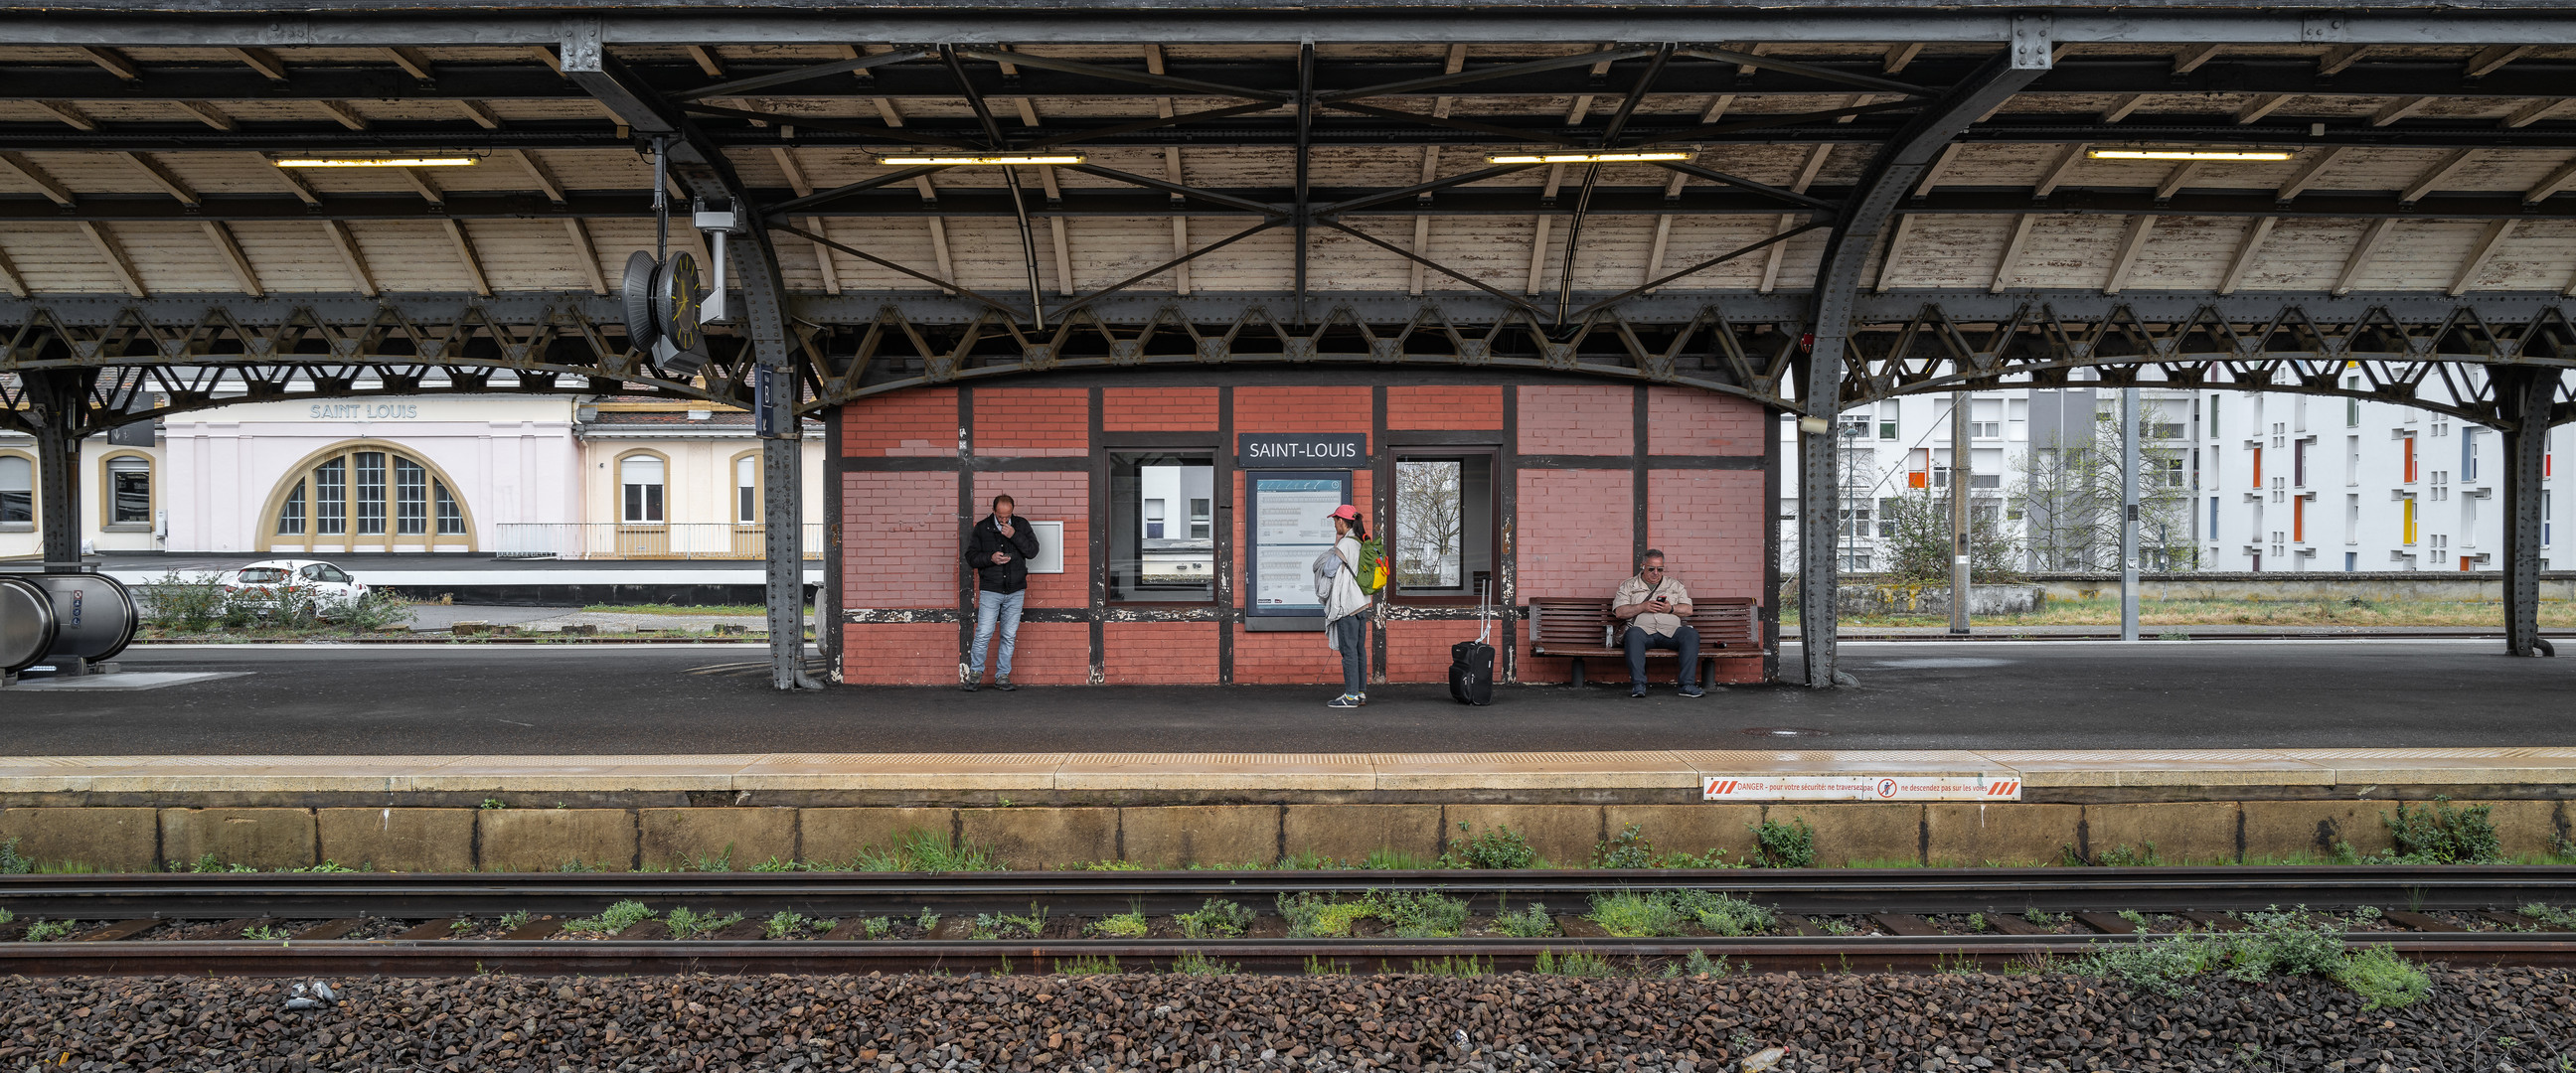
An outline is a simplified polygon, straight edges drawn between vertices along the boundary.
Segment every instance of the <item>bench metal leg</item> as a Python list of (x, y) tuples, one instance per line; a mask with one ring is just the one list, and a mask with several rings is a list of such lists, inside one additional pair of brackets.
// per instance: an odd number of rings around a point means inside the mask
[(1584, 659), (1580, 657), (1574, 657), (1571, 661), (1571, 679), (1570, 688), (1583, 688), (1586, 684)]

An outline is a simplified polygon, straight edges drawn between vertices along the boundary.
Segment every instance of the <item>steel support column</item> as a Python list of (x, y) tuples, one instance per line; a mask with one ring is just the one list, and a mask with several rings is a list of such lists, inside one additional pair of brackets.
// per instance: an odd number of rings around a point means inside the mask
[(2504, 496), (2508, 513), (2504, 521), (2504, 576), (2503, 595), (2508, 655), (2555, 654), (2539, 636), (2538, 612), (2544, 494), (2543, 480), (2552, 406), (2563, 372), (2555, 369), (2522, 366), (2495, 369), (2490, 372), (2500, 410), (2507, 421), (2503, 429)]
[(763, 440), (763, 506), (766, 597), (773, 685), (782, 690), (821, 688), (821, 684), (804, 674), (801, 429), (794, 417), (799, 365), (789, 345), (778, 265), (767, 225), (760, 219), (744, 185), (718, 147), (603, 50), (597, 21), (574, 20), (562, 46), (563, 72), (639, 133), (669, 134), (670, 172), (694, 197), (731, 204), (744, 233), (730, 244), (729, 276), (742, 298), (735, 324), (753, 348), (770, 411), (762, 415), (773, 434)]
[(2044, 72), (2052, 62), (2045, 16), (2014, 16), (2013, 45), (1916, 116), (1869, 166), (1854, 197), (1847, 201), (1824, 253), (1811, 308), (1811, 337), (1799, 400), (1803, 412), (1801, 444), (1801, 627), (1807, 686), (1826, 689), (1838, 684), (1836, 657), (1838, 566), (1832, 555), (1840, 490), (1833, 424), (1838, 413), (1861, 282), (1877, 243), (1899, 204), (1949, 143)]
[(38, 457), (39, 512), (43, 560), (49, 571), (73, 569), (82, 559), (79, 466), (88, 392), (99, 374), (94, 370), (41, 370), (24, 373), (34, 418), (33, 427)]

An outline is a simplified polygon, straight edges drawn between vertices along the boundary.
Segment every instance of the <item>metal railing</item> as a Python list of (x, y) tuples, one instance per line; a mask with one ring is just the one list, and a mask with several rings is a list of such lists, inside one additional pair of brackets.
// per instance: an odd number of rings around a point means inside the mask
[[(497, 523), (495, 558), (514, 559), (609, 560), (672, 559), (695, 560), (757, 560), (763, 558), (764, 527), (718, 523)], [(805, 559), (820, 560), (824, 528), (820, 523), (803, 524), (801, 550)]]

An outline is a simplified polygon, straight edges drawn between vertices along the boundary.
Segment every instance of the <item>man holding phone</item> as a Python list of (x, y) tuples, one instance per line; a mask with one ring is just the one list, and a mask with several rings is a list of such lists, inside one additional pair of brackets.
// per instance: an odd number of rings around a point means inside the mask
[(1699, 636), (1685, 620), (1693, 608), (1685, 586), (1677, 579), (1668, 576), (1662, 552), (1650, 549), (1643, 555), (1638, 573), (1623, 582), (1612, 599), (1612, 616), (1625, 621), (1624, 646), (1631, 674), (1631, 697), (1646, 697), (1645, 655), (1649, 648), (1672, 649), (1679, 654), (1679, 696), (1702, 697), (1705, 691), (1697, 684)]

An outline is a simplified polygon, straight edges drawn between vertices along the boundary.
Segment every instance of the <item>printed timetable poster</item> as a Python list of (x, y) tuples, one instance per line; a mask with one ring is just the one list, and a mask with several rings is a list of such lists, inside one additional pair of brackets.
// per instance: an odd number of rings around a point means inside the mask
[(1250, 616), (1312, 616), (1320, 619), (1323, 609), (1315, 594), (1311, 564), (1316, 557), (1333, 546), (1332, 510), (1351, 501), (1352, 477), (1349, 471), (1309, 472), (1253, 472), (1249, 472), (1252, 513), (1247, 525), (1254, 585)]

